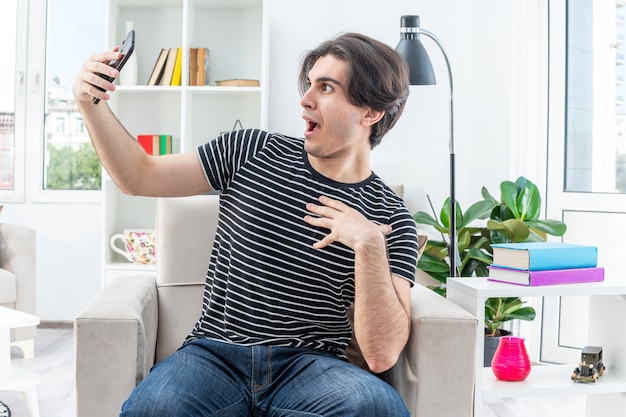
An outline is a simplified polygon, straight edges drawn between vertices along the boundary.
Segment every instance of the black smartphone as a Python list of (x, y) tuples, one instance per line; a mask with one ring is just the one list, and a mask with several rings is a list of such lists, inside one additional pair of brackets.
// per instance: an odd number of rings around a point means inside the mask
[[(122, 55), (121, 60), (113, 60), (109, 62), (110, 66), (120, 71), (134, 51), (135, 39), (135, 34), (134, 30), (130, 30), (126, 36), (126, 37), (120, 46), (119, 51)], [(111, 82), (113, 82), (115, 78), (100, 73), (96, 73), (101, 77)], [(100, 99), (93, 97), (93, 103), (98, 105)], [(95, 87), (101, 91), (106, 91), (100, 87)]]

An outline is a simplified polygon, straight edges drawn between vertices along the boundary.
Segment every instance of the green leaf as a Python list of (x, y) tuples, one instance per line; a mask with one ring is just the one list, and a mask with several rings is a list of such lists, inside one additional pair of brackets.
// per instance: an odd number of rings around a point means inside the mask
[(488, 200), (483, 200), (475, 203), (470, 206), (462, 217), (463, 221), (460, 225), (459, 229), (465, 227), (474, 221), (478, 219), (484, 219), (488, 217), (491, 211), (498, 204)]
[(440, 220), (442, 225), (449, 229), (450, 209), (450, 200), (451, 199), (447, 198), (442, 206), (440, 213)]
[(488, 230), (490, 230), (498, 232), (505, 236), (513, 242), (522, 242), (526, 240), (530, 233), (529, 227), (521, 220), (513, 219), (509, 219), (502, 222), (499, 222), (495, 220), (488, 220), (487, 225)]
[(519, 309), (520, 309), (523, 304), (523, 303), (521, 299), (516, 297), (514, 298), (509, 297), (504, 299), (501, 305), (501, 308), (500, 315), (507, 315)]
[(474, 248), (469, 251), (468, 257), (472, 259), (476, 260), (486, 265), (491, 265), (492, 261), (492, 260), (491, 256), (487, 255), (483, 250), (475, 248)]
[(535, 319), (536, 315), (534, 308), (530, 307), (522, 307), (515, 311), (508, 313), (507, 318), (506, 316), (506, 321), (511, 320), (517, 319), (527, 321), (531, 321)]
[(421, 211), (417, 212), (413, 215), (413, 217), (414, 221), (419, 224), (422, 224), (434, 226), (440, 225), (439, 224), (435, 218), (429, 214), (425, 212)]
[(500, 186), (501, 192), (501, 200), (512, 213), (514, 218), (519, 219), (520, 217), (520, 213), (517, 204), (518, 188), (517, 184), (510, 181), (503, 181)]
[(515, 217), (522, 220), (537, 220), (540, 214), (541, 200), (538, 189), (535, 184), (529, 181), (526, 181), (524, 186), (518, 191), (518, 195), (516, 203), (519, 214), (520, 215)]
[(545, 219), (543, 220), (538, 220), (526, 221), (526, 223), (530, 228), (536, 229), (553, 236), (563, 236), (567, 229), (566, 224), (557, 220)]
[(501, 202), (498, 200), (490, 194), (488, 190), (483, 186), (481, 190), (481, 194), (484, 199), (492, 202), (495, 207), (497, 205)]
[[(440, 215), (441, 223), (446, 229), (445, 233), (449, 234), (450, 222), (450, 200), (451, 199), (447, 198), (444, 203), (441, 210)], [(455, 203), (456, 223), (456, 230), (457, 232), (462, 228), (464, 223), (462, 210), (458, 201)]]
[(476, 243), (476, 238), (473, 234), (471, 230), (464, 228), (459, 233), (457, 237), (458, 244), (457, 248), (459, 252), (463, 253), (465, 251), (469, 248), (474, 246)]
[(428, 273), (432, 272), (435, 273), (446, 273), (449, 271), (449, 267), (447, 263), (442, 260), (432, 256), (424, 252), (417, 263), (418, 268)]
[(504, 203), (503, 204), (499, 204), (495, 206), (490, 215), (490, 218), (494, 220), (504, 221), (505, 220), (515, 218), (514, 214), (511, 211)]
[(515, 182), (515, 183), (520, 190), (526, 187), (526, 184), (530, 182), (528, 179), (523, 176), (520, 176)]

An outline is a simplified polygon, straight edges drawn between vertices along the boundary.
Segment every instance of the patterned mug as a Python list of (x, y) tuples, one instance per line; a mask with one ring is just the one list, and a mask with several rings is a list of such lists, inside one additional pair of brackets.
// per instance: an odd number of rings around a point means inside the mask
[[(123, 233), (113, 235), (110, 239), (110, 246), (113, 251), (121, 255), (129, 261), (138, 264), (155, 264), (155, 234), (153, 229), (125, 229)], [(115, 243), (120, 239), (124, 246), (123, 250)]]

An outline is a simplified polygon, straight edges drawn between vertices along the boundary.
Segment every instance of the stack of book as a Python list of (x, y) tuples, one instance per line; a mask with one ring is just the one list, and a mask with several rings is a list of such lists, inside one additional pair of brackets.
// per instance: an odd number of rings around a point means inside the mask
[(525, 243), (492, 244), (493, 252), (493, 263), (489, 268), (489, 276), (488, 280), (528, 286), (535, 286), (592, 282), (599, 282), (604, 280), (604, 268), (597, 266), (598, 251), (596, 246), (581, 245), (558, 242), (523, 242)]
[(164, 134), (160, 135), (155, 135), (141, 134), (143, 135), (138, 135), (137, 139), (139, 143), (149, 155), (164, 155), (172, 153), (172, 135), (168, 135)]
[[(182, 82), (182, 64), (183, 52), (181, 47), (177, 48), (165, 48), (160, 51), (149, 78), (147, 82), (147, 86), (154, 86), (158, 85), (167, 86), (180, 86)], [(189, 86), (203, 86), (209, 84), (209, 52), (208, 48), (189, 48)]]
[(147, 83), (148, 86), (162, 85), (165, 86), (181, 86), (182, 70), (182, 48), (170, 48), (168, 49), (161, 49)]

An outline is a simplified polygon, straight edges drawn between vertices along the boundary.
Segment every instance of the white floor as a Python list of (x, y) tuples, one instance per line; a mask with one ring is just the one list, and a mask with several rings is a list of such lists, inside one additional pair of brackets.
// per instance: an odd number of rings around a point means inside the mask
[(492, 399), (484, 400), (484, 417), (561, 417), (565, 416), (570, 417), (583, 417), (585, 414), (585, 396), (571, 396), (569, 397), (535, 397)]
[[(35, 343), (35, 358), (28, 360), (24, 360), (20, 350), (16, 348), (11, 349), (12, 364), (39, 374), (42, 380), (37, 390), (41, 417), (75, 417), (73, 338), (73, 328), (69, 325), (52, 325), (48, 327), (44, 324), (38, 328)], [(29, 415), (20, 392), (0, 391), (0, 400), (10, 408), (12, 417), (28, 417)]]
[[(35, 358), (30, 360), (22, 360), (21, 351), (12, 348), (12, 360), (14, 364), (37, 373), (42, 376), (42, 382), (38, 389), (39, 404), (41, 417), (75, 417), (74, 370), (73, 347), (73, 331), (70, 325), (57, 326), (42, 324), (38, 330), (35, 346)], [(510, 398), (484, 401), (484, 417), (582, 417), (585, 413), (585, 396), (573, 396), (571, 397), (544, 397)], [(8, 405), (12, 413), (12, 417), (29, 417), (21, 393), (4, 391), (0, 391), (0, 400)]]

